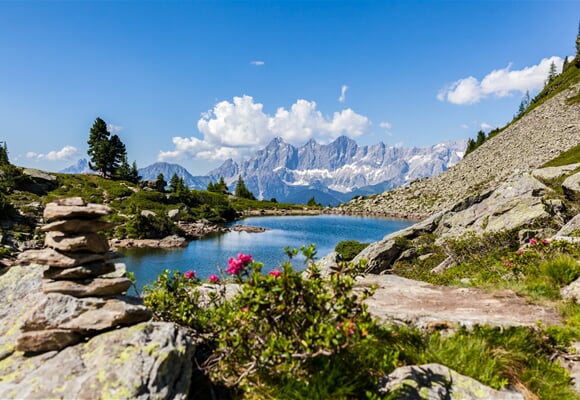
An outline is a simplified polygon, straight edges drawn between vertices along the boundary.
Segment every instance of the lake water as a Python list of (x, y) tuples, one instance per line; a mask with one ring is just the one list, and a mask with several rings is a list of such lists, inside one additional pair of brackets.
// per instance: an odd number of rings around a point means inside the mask
[[(231, 225), (240, 224), (267, 228), (267, 231), (258, 233), (230, 232), (199, 240), (191, 241), (186, 248), (165, 250), (159, 249), (120, 249), (124, 257), (118, 261), (126, 263), (127, 270), (134, 273), (139, 287), (153, 282), (164, 269), (183, 271), (194, 270), (201, 279), (206, 279), (212, 273), (218, 274), (218, 267), (225, 271), (229, 257), (236, 257), (238, 253), (251, 254), (255, 260), (264, 263), (264, 270), (268, 271), (280, 265), (287, 257), (284, 251), (284, 247), (297, 248), (315, 243), (318, 257), (322, 257), (331, 252), (339, 241), (352, 239), (362, 242), (372, 242), (382, 239), (385, 235), (405, 228), (413, 223), (409, 221), (366, 217), (331, 215), (320, 215), (316, 216), (294, 216), (252, 217), (237, 221)], [(303, 260), (296, 259), (292, 262), (296, 271), (304, 268)]]

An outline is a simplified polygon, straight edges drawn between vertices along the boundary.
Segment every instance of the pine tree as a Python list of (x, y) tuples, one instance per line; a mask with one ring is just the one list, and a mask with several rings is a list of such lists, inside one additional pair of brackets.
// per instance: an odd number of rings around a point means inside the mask
[(485, 132), (482, 130), (481, 130), (477, 133), (476, 144), (476, 148), (478, 147), (485, 142), (486, 138)]
[(235, 192), (234, 193), (236, 197), (249, 199), (252, 200), (256, 200), (256, 199), (252, 192), (248, 190), (240, 174), (235, 188)]
[(216, 192), (215, 186), (213, 182), (212, 183), (211, 179), (207, 186), (207, 191), (212, 192)]
[(2, 145), (0, 145), (0, 165), (10, 165), (8, 154), (7, 146), (6, 142), (2, 142)]
[(135, 161), (133, 161), (131, 168), (130, 174), (128, 180), (133, 183), (139, 183), (141, 179), (141, 176), (139, 176), (138, 171), (137, 165)]
[(104, 120), (97, 118), (91, 128), (88, 143), (89, 147), (87, 152), (91, 159), (89, 163), (89, 167), (94, 170), (100, 172), (103, 177), (106, 178), (119, 175), (117, 169), (124, 160), (123, 168), (126, 170), (120, 172), (121, 176), (124, 172), (128, 176), (129, 167), (126, 161), (126, 147), (120, 139), (118, 135), (114, 135), (110, 138), (110, 133)]
[(546, 83), (546, 85), (552, 82), (557, 76), (557, 71), (555, 63), (552, 60), (552, 62), (550, 65), (548, 77)]
[(563, 62), (562, 72), (565, 72), (567, 70), (569, 62), (568, 57), (569, 56), (566, 56)]
[(157, 191), (162, 192), (164, 192), (167, 185), (167, 183), (164, 178), (164, 175), (161, 173), (157, 176), (156, 181), (156, 187)]
[(467, 144), (466, 150), (465, 151), (465, 155), (466, 155), (472, 152), (476, 149), (476, 145), (475, 141), (471, 138), (469, 138)]
[(175, 172), (170, 179), (169, 184), (170, 191), (174, 193), (180, 193), (184, 192), (186, 188), (184, 183), (183, 178), (179, 177)]

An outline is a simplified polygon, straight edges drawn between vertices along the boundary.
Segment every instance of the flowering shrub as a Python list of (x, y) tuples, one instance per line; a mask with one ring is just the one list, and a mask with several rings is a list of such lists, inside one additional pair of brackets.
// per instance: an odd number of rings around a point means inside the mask
[[(290, 260), (266, 274), (262, 273), (263, 264), (253, 261), (251, 255), (240, 254), (228, 260), (227, 272), (241, 287), (241, 291), (232, 300), (226, 300), (224, 292), (218, 290), (213, 302), (207, 307), (200, 307), (200, 281), (187, 278), (192, 274), (174, 272), (172, 277), (167, 270), (151, 288), (146, 289), (145, 301), (159, 319), (174, 321), (194, 328), (216, 347), (205, 365), (206, 370), (216, 379), (231, 385), (261, 377), (283, 375), (303, 379), (308, 373), (304, 366), (312, 359), (331, 356), (343, 351), (367, 336), (373, 321), (361, 301), (371, 293), (368, 289), (355, 294), (352, 290), (358, 269), (352, 265), (342, 264), (323, 279), (312, 259), (316, 252), (312, 246), (301, 249), (308, 265), (305, 272), (295, 272), (290, 262), (297, 251), (286, 250)], [(224, 284), (217, 275), (211, 275), (209, 281), (217, 285)]]

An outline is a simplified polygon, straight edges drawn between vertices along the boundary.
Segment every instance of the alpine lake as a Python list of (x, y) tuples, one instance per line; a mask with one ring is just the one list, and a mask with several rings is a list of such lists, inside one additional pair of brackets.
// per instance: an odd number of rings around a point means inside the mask
[[(292, 249), (316, 244), (317, 258), (323, 257), (332, 252), (337, 244), (344, 240), (355, 240), (369, 243), (377, 241), (389, 234), (412, 225), (413, 221), (371, 217), (335, 215), (309, 215), (307, 216), (268, 216), (244, 218), (229, 225), (230, 226), (238, 224), (266, 228), (265, 232), (253, 233), (232, 231), (207, 237), (189, 242), (188, 247), (175, 249), (129, 248), (119, 250), (123, 257), (119, 262), (125, 262), (128, 271), (134, 274), (138, 289), (142, 290), (145, 285), (152, 284), (164, 270), (177, 270), (183, 273), (189, 270), (195, 271), (199, 279), (206, 280), (210, 274), (224, 275), (229, 257), (236, 257), (238, 253), (251, 254), (254, 260), (263, 263), (265, 272), (278, 267), (288, 259), (284, 248)], [(305, 268), (304, 258), (298, 256), (292, 259), (293, 268), (298, 271)]]

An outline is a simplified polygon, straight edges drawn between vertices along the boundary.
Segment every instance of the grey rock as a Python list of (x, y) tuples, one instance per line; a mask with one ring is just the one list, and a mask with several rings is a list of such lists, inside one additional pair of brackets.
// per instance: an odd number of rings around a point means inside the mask
[(105, 299), (91, 297), (82, 299), (59, 293), (51, 293), (29, 313), (21, 328), (25, 332), (31, 331), (52, 330), (58, 329), (72, 331), (83, 334), (92, 333), (119, 326), (131, 325), (151, 319), (152, 313), (135, 299), (121, 296), (117, 298)]
[(571, 164), (563, 166), (555, 167), (549, 167), (538, 169), (532, 170), (532, 175), (537, 178), (544, 179), (554, 179), (559, 178), (571, 172), (580, 167), (580, 163), (574, 163), (576, 164)]
[(83, 336), (79, 333), (64, 329), (57, 329), (59, 328), (36, 331), (24, 332), (18, 337), (15, 347), (17, 351), (21, 351), (25, 353), (33, 353), (46, 352), (56, 350), (60, 350), (71, 345), (78, 343), (83, 340)]
[(150, 399), (155, 398), (187, 399), (192, 375), (192, 362), (195, 346), (185, 330), (171, 323), (146, 322), (129, 327), (124, 327), (96, 335), (87, 341), (67, 347), (60, 351), (51, 351), (40, 354), (24, 354), (15, 350), (18, 338), (22, 335), (20, 328), (26, 317), (26, 313), (46, 297), (40, 290), (42, 269), (37, 266), (14, 266), (0, 277), (0, 360), (1, 364), (0, 399), (37, 399), (54, 398), (77, 399), (112, 398)]
[(580, 279), (577, 279), (565, 287), (561, 288), (560, 292), (563, 299), (566, 300), (573, 301), (577, 303), (580, 303)]
[(95, 233), (86, 233), (74, 234), (55, 231), (48, 231), (45, 236), (45, 245), (52, 248), (60, 251), (69, 252), (105, 253), (109, 251), (109, 243), (107, 239), (104, 235)]
[(46, 205), (44, 212), (44, 218), (46, 222), (50, 222), (62, 219), (75, 219), (79, 218), (83, 219), (95, 219), (111, 214), (112, 209), (106, 205), (89, 203), (85, 205), (61, 205), (53, 202)]
[(171, 220), (175, 221), (179, 219), (180, 210), (178, 209), (171, 209), (173, 210), (169, 210), (167, 214), (168, 214), (168, 216)]
[(51, 231), (55, 231), (67, 233), (87, 233), (108, 230), (116, 226), (117, 224), (109, 222), (97, 220), (70, 219), (66, 220), (60, 220), (42, 226), (40, 229), (45, 232)]
[(127, 272), (126, 265), (123, 263), (114, 263), (114, 270), (108, 273), (101, 275), (101, 277), (106, 278), (118, 278), (125, 277), (127, 276)]
[(565, 179), (562, 184), (562, 188), (564, 193), (568, 199), (573, 200), (580, 200), (580, 172)]
[(569, 221), (557, 232), (556, 236), (568, 236), (572, 234), (574, 232), (576, 232), (580, 234), (580, 214), (579, 214), (575, 216)]
[[(70, 268), (48, 268), (44, 271), (43, 276), (45, 279), (56, 280), (73, 280), (91, 278), (100, 276), (107, 277), (114, 277), (108, 274), (115, 273), (117, 264), (110, 262), (97, 262)], [(124, 276), (123, 274), (118, 276)]]
[(526, 174), (509, 180), (501, 185), (487, 197), (480, 202), (474, 204), (470, 207), (458, 212), (449, 212), (445, 214), (435, 232), (442, 239), (462, 236), (469, 232), (479, 235), (488, 232), (493, 232), (503, 230), (509, 230), (524, 227), (551, 219), (552, 217), (546, 210), (542, 195), (552, 193), (552, 190), (530, 175)]
[(46, 248), (41, 250), (30, 250), (20, 253), (17, 258), (17, 263), (21, 265), (34, 264), (43, 265), (58, 268), (70, 268), (95, 262), (101, 262), (120, 257), (119, 253), (111, 252), (101, 254), (81, 252), (77, 253), (70, 253), (60, 252), (50, 248)]
[(468, 327), (479, 325), (487, 325), (503, 327), (518, 326), (536, 327), (539, 320), (545, 325), (560, 324), (560, 315), (556, 310), (529, 303), (524, 299), (509, 291), (501, 291), (491, 292), (475, 288), (439, 286), (391, 275), (373, 275), (369, 274), (357, 279), (355, 288), (365, 289), (374, 285), (376, 289), (374, 295), (365, 300), (369, 313), (383, 323), (407, 324), (421, 328), (427, 328), (435, 324), (448, 323)]
[(95, 278), (93, 279), (82, 280), (77, 281), (61, 280), (49, 281), (47, 280), (43, 281), (42, 290), (46, 293), (58, 293), (67, 294), (76, 297), (107, 296), (124, 293), (131, 287), (132, 283), (128, 278)]
[(151, 217), (155, 217), (157, 214), (154, 212), (150, 210), (142, 210), (140, 214), (142, 216), (147, 218)]
[(3, 377), (0, 381), (0, 398), (9, 399), (32, 398), (36, 399), (53, 398), (78, 399), (113, 398), (134, 399), (188, 399), (193, 366), (192, 361), (195, 346), (184, 330), (171, 323), (146, 322), (130, 327), (118, 329), (95, 336), (87, 342), (67, 347), (60, 351), (31, 356), (15, 353), (2, 361)]
[(431, 273), (437, 273), (435, 274), (441, 273), (455, 266), (456, 264), (455, 259), (454, 261), (453, 257), (449, 256), (443, 261), (441, 263), (431, 270)]
[(379, 391), (382, 394), (396, 394), (399, 399), (415, 399), (438, 400), (442, 399), (457, 400), (524, 400), (524, 395), (520, 392), (509, 390), (503, 390), (499, 391), (484, 385), (475, 379), (460, 374), (444, 365), (433, 363), (416, 366), (406, 366), (398, 368), (390, 374), (381, 380)]

